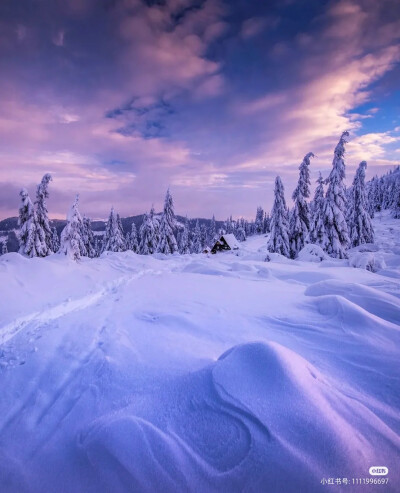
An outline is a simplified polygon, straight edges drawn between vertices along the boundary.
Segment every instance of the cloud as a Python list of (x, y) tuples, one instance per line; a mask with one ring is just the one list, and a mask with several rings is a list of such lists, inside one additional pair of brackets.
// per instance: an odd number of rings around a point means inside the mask
[[(317, 155), (310, 170), (330, 171), (334, 146), (344, 128), (352, 131), (347, 157), (349, 181), (360, 159), (368, 159), (368, 174), (393, 164), (398, 130), (379, 127), (385, 105), (381, 80), (388, 80), (399, 61), (399, 19), (394, 1), (353, 0), (315, 3), (287, 24), (294, 5), (278, 2), (263, 7), (257, 2), (247, 2), (244, 16), (241, 2), (217, 0), (173, 0), (167, 1), (118, 0), (105, 2), (78, 0), (53, 3), (43, 0), (31, 19), (17, 14), (0, 26), (0, 68), (7, 76), (0, 79), (0, 181), (12, 184), (17, 191), (23, 184), (34, 192), (34, 186), (45, 172), (52, 171), (51, 215), (63, 217), (76, 192), (81, 192), (81, 210), (94, 217), (106, 217), (112, 202), (123, 215), (141, 213), (153, 203), (161, 208), (166, 187), (171, 184), (178, 212), (194, 215), (252, 215), (258, 203), (270, 208), (275, 174), (282, 174), (288, 195), (295, 185), (302, 157), (310, 150)], [(15, 202), (9, 194), (0, 215), (15, 214)]]
[[(391, 131), (384, 132), (368, 133), (355, 137), (351, 142), (349, 146), (349, 157), (355, 162), (364, 160), (376, 163), (378, 162), (380, 166), (384, 165), (388, 166), (393, 165), (395, 161), (391, 159), (388, 159), (388, 145), (400, 143), (400, 136), (394, 136)], [(375, 163), (374, 170), (377, 167)]]
[(251, 38), (255, 36), (261, 32), (265, 27), (267, 23), (265, 18), (259, 17), (254, 17), (245, 20), (242, 25), (241, 34), (242, 38), (246, 39)]
[(65, 46), (64, 45), (65, 31), (63, 30), (59, 30), (53, 37), (53, 44), (59, 47)]
[[(163, 94), (176, 94), (177, 90), (193, 88), (197, 81), (215, 77), (221, 66), (216, 62), (207, 58), (207, 50), (209, 43), (222, 35), (226, 28), (226, 24), (220, 21), (220, 16), (223, 10), (221, 4), (218, 0), (207, 0), (199, 6), (197, 2), (169, 2), (163, 5), (155, 4), (150, 7), (138, 2), (133, 2), (135, 8), (134, 15), (127, 16), (125, 10), (119, 13), (121, 17), (119, 31), (126, 46), (121, 55), (121, 63), (126, 67), (129, 80), (135, 95), (146, 96), (163, 92)], [(212, 95), (214, 91), (203, 91), (203, 96)], [(188, 5), (185, 9), (181, 5)]]
[[(393, 69), (400, 59), (400, 45), (397, 41), (399, 33), (391, 29), (378, 28), (385, 33), (386, 46), (380, 38), (374, 42), (373, 32), (376, 28), (376, 9), (364, 10), (366, 2), (342, 1), (336, 3), (319, 20), (321, 28), (308, 36), (307, 56), (303, 53), (304, 45), (296, 37), (291, 45), (286, 43), (285, 58), (280, 63), (298, 63), (295, 80), (284, 90), (268, 93), (256, 99), (243, 101), (232, 107), (235, 115), (251, 115), (264, 131), (265, 145), (260, 144), (250, 158), (246, 156), (235, 164), (234, 169), (255, 170), (268, 163), (268, 167), (285, 176), (292, 187), (297, 174), (297, 163), (307, 151), (314, 151), (318, 156), (315, 166), (323, 159), (326, 170), (330, 165), (333, 148), (343, 129), (352, 130), (353, 138), (349, 145), (349, 158), (357, 160), (363, 158), (382, 165), (395, 164), (389, 158), (383, 159), (387, 146), (397, 140), (388, 132), (357, 136), (362, 130), (362, 121), (366, 118), (372, 118), (378, 108), (373, 108), (367, 115), (354, 113), (354, 108), (373, 99), (371, 85)], [(358, 162), (351, 162), (351, 169), (356, 166)]]

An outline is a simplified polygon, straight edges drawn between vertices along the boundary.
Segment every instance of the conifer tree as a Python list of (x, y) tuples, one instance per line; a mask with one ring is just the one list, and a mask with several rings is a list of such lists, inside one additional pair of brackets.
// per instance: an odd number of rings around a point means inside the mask
[(359, 165), (353, 183), (350, 203), (349, 226), (351, 246), (354, 247), (366, 243), (374, 243), (374, 233), (371, 218), (368, 211), (368, 203), (365, 185), (365, 171), (368, 164), (363, 160)]
[(347, 258), (346, 250), (349, 245), (348, 227), (345, 219), (346, 213), (346, 195), (344, 183), (345, 173), (345, 164), (344, 159), (346, 139), (349, 134), (346, 130), (342, 135), (334, 151), (333, 165), (332, 170), (327, 180), (328, 186), (325, 199), (324, 208), (324, 223), (327, 239), (327, 243), (326, 250), (329, 255), (339, 258)]
[(200, 224), (199, 226), (199, 221), (197, 220), (193, 235), (192, 241), (191, 252), (196, 254), (202, 252), (201, 233)]
[(96, 234), (95, 238), (94, 243), (95, 256), (98, 257), (101, 255), (102, 249), (102, 242)]
[(391, 213), (392, 217), (396, 219), (400, 219), (400, 178), (399, 178), (395, 181), (392, 193), (391, 209)]
[(187, 216), (185, 220), (184, 228), (180, 237), (179, 248), (179, 252), (182, 254), (189, 254), (190, 252), (190, 237), (189, 222)]
[(157, 228), (158, 230), (158, 222), (156, 226), (154, 215), (154, 208), (152, 207), (149, 214), (144, 214), (143, 222), (140, 228), (139, 233), (140, 238), (139, 251), (140, 254), (145, 255), (152, 254), (156, 252), (158, 241)]
[(176, 220), (174, 212), (174, 208), (172, 196), (170, 193), (169, 188), (166, 194), (163, 213), (161, 218), (160, 227), (160, 233), (159, 242), (157, 248), (157, 252), (166, 254), (170, 254), (178, 252), (178, 247), (175, 235), (176, 225)]
[(269, 213), (265, 213), (264, 217), (263, 228), (263, 233), (265, 234), (270, 232), (270, 227), (271, 219)]
[(372, 219), (374, 218), (375, 208), (375, 187), (376, 177), (373, 177), (371, 181), (368, 183), (367, 188), (368, 207), (368, 211)]
[(278, 175), (275, 181), (274, 202), (271, 214), (271, 231), (268, 243), (268, 250), (274, 253), (278, 253), (290, 258), (289, 230), (288, 232), (289, 225), (288, 222), (288, 212), (284, 195), (284, 188), (281, 179)]
[(125, 239), (123, 234), (121, 222), (118, 215), (112, 206), (106, 226), (104, 238), (103, 243), (103, 251), (122, 252), (126, 250)]
[(298, 184), (293, 193), (292, 198), (294, 202), (294, 207), (290, 217), (290, 226), (289, 224), (291, 255), (294, 259), (304, 246), (310, 230), (310, 214), (308, 204), (306, 200), (310, 195), (310, 176), (309, 171), (310, 159), (315, 155), (310, 151), (304, 158), (299, 168), (300, 169)]
[(24, 188), (20, 191), (20, 195), (22, 203), (19, 212), (19, 217), (18, 221), (19, 225), (19, 231), (18, 235), (19, 245), (19, 253), (29, 257), (35, 257), (42, 256), (44, 237), (41, 236), (38, 230), (36, 212), (26, 189)]
[[(125, 242), (125, 236), (123, 228), (121, 219), (119, 214), (117, 212), (117, 222), (118, 228), (120, 232), (120, 234), (124, 240)], [(125, 245), (125, 250), (126, 248), (126, 243)]]
[(317, 186), (315, 191), (314, 198), (311, 204), (311, 212), (310, 229), (309, 236), (307, 242), (319, 245), (324, 251), (327, 247), (327, 238), (325, 230), (324, 221), (324, 200), (325, 202), (324, 193), (324, 181), (321, 172), (319, 172), (319, 176), (317, 180)]
[(7, 242), (7, 240), (4, 240), (2, 243), (2, 247), (1, 252), (2, 250), (2, 255), (4, 255), (8, 253)]
[(202, 251), (207, 247), (208, 243), (208, 234), (207, 229), (205, 224), (203, 222), (200, 227), (200, 233), (201, 239)]
[(127, 249), (133, 251), (134, 253), (138, 253), (139, 252), (139, 248), (138, 237), (136, 226), (134, 222), (132, 222), (131, 231), (127, 236)]
[(75, 200), (67, 216), (67, 223), (62, 232), (61, 237), (59, 253), (66, 255), (75, 260), (80, 260), (82, 253), (86, 251), (84, 243), (81, 235), (82, 233), (82, 219), (78, 209), (79, 194), (78, 196), (77, 194)]
[(207, 243), (210, 245), (212, 245), (215, 241), (217, 235), (216, 228), (216, 224), (215, 217), (213, 214), (212, 219), (210, 225), (210, 227), (208, 233)]
[(242, 242), (246, 241), (247, 236), (246, 238), (245, 226), (244, 228), (245, 223), (244, 222), (240, 222), (238, 228), (237, 228), (235, 236), (238, 241)]
[(35, 204), (36, 208), (37, 227), (41, 238), (43, 238), (40, 256), (46, 256), (53, 253), (52, 246), (52, 231), (50, 227), (48, 216), (48, 212), (46, 204), (46, 200), (49, 196), (48, 187), (49, 183), (52, 179), (51, 175), (48, 173), (43, 176), (40, 184), (37, 187)]
[(255, 234), (262, 234), (264, 230), (264, 212), (261, 206), (258, 206), (257, 209), (255, 223)]
[(82, 222), (82, 230), (81, 234), (85, 248), (85, 252), (81, 252), (81, 255), (88, 256), (89, 258), (93, 258), (97, 256), (97, 253), (95, 247), (95, 241), (94, 236), (91, 225), (91, 220), (84, 215)]
[(232, 234), (234, 230), (234, 226), (232, 218), (232, 216), (230, 216), (227, 220), (225, 224), (225, 228), (226, 234)]
[(59, 237), (57, 231), (55, 227), (53, 227), (52, 230), (52, 245), (51, 249), (54, 253), (58, 252), (58, 251), (60, 247), (60, 242)]

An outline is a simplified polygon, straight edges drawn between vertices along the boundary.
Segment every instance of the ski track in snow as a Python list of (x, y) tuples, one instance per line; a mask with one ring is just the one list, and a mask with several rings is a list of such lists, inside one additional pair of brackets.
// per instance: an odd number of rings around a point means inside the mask
[[(265, 237), (250, 238), (240, 255), (222, 254), (215, 256), (142, 257), (131, 254), (114, 254), (70, 268), (59, 258), (41, 259), (66, 286), (58, 300), (56, 291), (50, 307), (46, 306), (46, 295), (37, 297), (35, 310), (0, 328), (0, 374), (3, 384), (0, 406), (0, 477), (2, 493), (40, 493), (45, 489), (67, 493), (242, 492), (325, 492), (322, 477), (367, 477), (370, 465), (386, 465), (390, 470), (388, 486), (337, 487), (335, 491), (397, 493), (400, 476), (397, 462), (400, 451), (400, 378), (398, 372), (400, 350), (399, 255), (392, 252), (396, 237), (391, 230), (382, 247), (387, 267), (376, 274), (347, 267), (344, 261), (294, 262), (276, 256), (264, 263)], [(20, 287), (15, 303), (32, 291), (28, 276), (20, 275), (17, 256), (6, 255), (0, 288), (12, 279)], [(388, 224), (400, 230), (400, 224), (381, 216), (378, 230)], [(2, 315), (10, 319), (15, 307), (11, 302)], [(24, 269), (37, 268), (38, 262), (26, 262)], [(84, 286), (76, 297), (72, 297), (80, 283)]]
[(106, 297), (109, 293), (114, 292), (122, 285), (128, 282), (154, 272), (151, 270), (145, 270), (135, 275), (123, 276), (114, 281), (108, 283), (105, 288), (80, 298), (74, 299), (69, 299), (50, 308), (21, 317), (10, 323), (0, 328), (0, 345), (8, 341), (21, 331), (25, 329), (36, 329), (43, 325), (60, 318), (74, 311), (85, 309), (98, 303), (102, 298)]

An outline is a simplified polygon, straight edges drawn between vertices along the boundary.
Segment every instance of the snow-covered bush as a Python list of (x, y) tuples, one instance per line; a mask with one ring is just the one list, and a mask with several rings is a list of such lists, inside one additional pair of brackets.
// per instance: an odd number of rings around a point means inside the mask
[(297, 259), (298, 260), (312, 262), (320, 262), (330, 257), (323, 251), (323, 249), (319, 245), (311, 244), (306, 244), (298, 254)]
[(351, 267), (365, 269), (371, 272), (376, 272), (381, 269), (384, 269), (386, 266), (384, 259), (378, 254), (371, 252), (358, 252), (350, 256), (349, 260), (349, 264)]

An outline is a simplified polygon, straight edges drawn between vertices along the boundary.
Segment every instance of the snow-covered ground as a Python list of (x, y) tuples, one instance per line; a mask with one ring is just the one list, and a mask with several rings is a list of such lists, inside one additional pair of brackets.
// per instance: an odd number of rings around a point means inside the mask
[[(58, 254), (44, 259), (25, 259), (14, 252), (0, 257), (0, 489), (1, 493), (49, 492), (84, 493), (153, 492), (320, 492), (328, 491), (399, 492), (400, 420), (400, 221), (378, 214), (374, 221), (379, 252), (351, 255), (374, 255), (381, 269), (376, 273), (349, 266), (349, 262), (330, 259), (321, 262), (291, 261), (275, 255), (266, 263), (266, 237), (251, 237), (236, 256), (232, 251), (216, 255), (140, 256), (130, 253), (118, 253), (76, 263)], [(332, 478), (374, 478), (367, 473), (371, 465), (389, 467), (388, 485), (323, 485), (320, 480)]]

